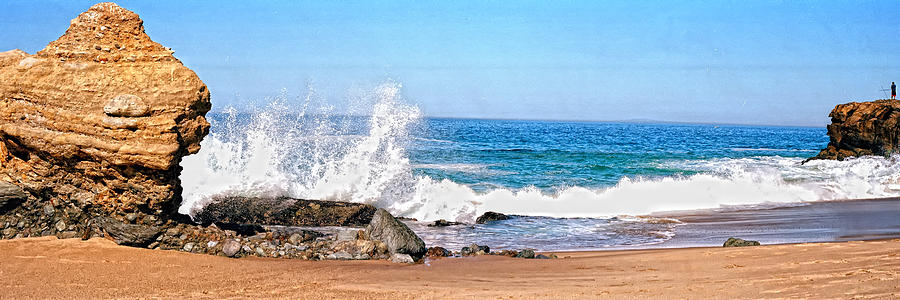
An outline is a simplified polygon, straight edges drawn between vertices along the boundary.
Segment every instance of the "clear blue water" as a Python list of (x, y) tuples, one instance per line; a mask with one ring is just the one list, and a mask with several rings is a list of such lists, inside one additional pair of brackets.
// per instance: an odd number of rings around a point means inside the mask
[(429, 119), (412, 134), (415, 138), (408, 154), (416, 174), (462, 183), (481, 191), (499, 187), (517, 189), (532, 186), (547, 190), (568, 186), (578, 186), (595, 188), (613, 186), (624, 176), (652, 178), (660, 177), (692, 175), (702, 171), (695, 168), (677, 167), (673, 162), (722, 158), (753, 158), (768, 156), (806, 158), (814, 155), (829, 142), (824, 128), (688, 124), (653, 124), (590, 122), (495, 120), (452, 119)]

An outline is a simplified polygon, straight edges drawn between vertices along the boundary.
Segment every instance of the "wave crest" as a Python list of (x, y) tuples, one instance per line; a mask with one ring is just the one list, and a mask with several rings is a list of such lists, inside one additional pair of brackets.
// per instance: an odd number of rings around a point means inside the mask
[[(389, 82), (354, 100), (357, 107), (369, 107), (365, 117), (342, 116), (330, 113), (331, 108), (311, 93), (299, 107), (287, 106), (283, 96), (276, 99), (266, 108), (246, 116), (233, 109), (226, 110), (222, 121), (213, 121), (213, 132), (202, 143), (202, 150), (198, 154), (186, 157), (182, 163), (183, 202), (180, 212), (190, 214), (216, 195), (275, 196), (371, 203), (399, 215), (425, 220), (444, 219), (471, 223), (480, 212), (493, 211), (516, 214), (558, 217), (605, 217), (621, 215), (640, 215), (664, 211), (687, 210), (766, 204), (900, 196), (900, 157), (866, 157), (837, 161), (812, 161), (801, 165), (801, 159), (772, 156), (733, 159), (677, 160), (659, 162), (660, 167), (699, 171), (694, 175), (657, 178), (623, 177), (615, 186), (600, 188), (574, 186), (557, 188), (553, 194), (534, 187), (519, 189), (496, 188), (477, 193), (472, 187), (448, 180), (414, 175), (407, 153), (411, 131), (421, 118), (421, 113), (416, 106), (405, 103), (400, 95), (400, 84)], [(446, 168), (459, 168), (459, 165), (447, 164)]]

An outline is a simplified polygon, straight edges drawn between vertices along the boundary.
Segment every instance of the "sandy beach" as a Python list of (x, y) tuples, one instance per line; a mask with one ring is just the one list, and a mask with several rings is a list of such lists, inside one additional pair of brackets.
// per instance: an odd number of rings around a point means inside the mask
[(497, 298), (526, 299), (551, 298), (651, 298), (681, 299), (716, 298), (812, 298), (819, 299), (900, 298), (900, 240), (798, 244), (737, 248), (696, 248), (559, 253), (560, 260), (530, 260), (493, 256), (442, 259), (421, 264), (404, 265), (381, 261), (310, 261), (251, 258), (240, 259), (118, 246), (104, 239), (79, 240), (48, 237), (0, 241), (0, 298), (285, 298), (394, 299)]

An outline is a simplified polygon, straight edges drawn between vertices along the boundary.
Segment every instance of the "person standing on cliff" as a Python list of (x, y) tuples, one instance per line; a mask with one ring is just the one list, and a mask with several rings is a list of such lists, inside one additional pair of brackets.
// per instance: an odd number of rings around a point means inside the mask
[(896, 97), (896, 86), (894, 82), (892, 82), (891, 89), (891, 99), (895, 99)]

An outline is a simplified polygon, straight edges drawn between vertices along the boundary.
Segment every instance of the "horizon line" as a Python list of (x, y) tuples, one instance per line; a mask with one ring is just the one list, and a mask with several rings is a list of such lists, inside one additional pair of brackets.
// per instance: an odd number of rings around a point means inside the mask
[[(729, 126), (744, 126), (767, 127), (783, 127), (806, 128), (824, 128), (828, 125), (800, 125), (749, 123), (739, 123), (692, 121), (676, 121), (638, 118), (617, 120), (583, 119), (565, 119), (543, 118), (515, 118), (493, 117), (468, 117), (450, 116), (424, 115), (423, 119), (444, 119), (467, 120), (502, 121), (526, 121), (549, 122), (570, 122), (593, 123), (611, 123), (663, 125), (665, 124), (696, 125)], [(371, 115), (351, 114), (333, 114), (337, 116), (362, 117), (371, 117)], [(210, 111), (209, 114), (225, 114), (221, 111)], [(242, 111), (238, 114), (248, 114), (253, 112)], [(322, 115), (320, 114), (308, 114), (311, 115)]]

